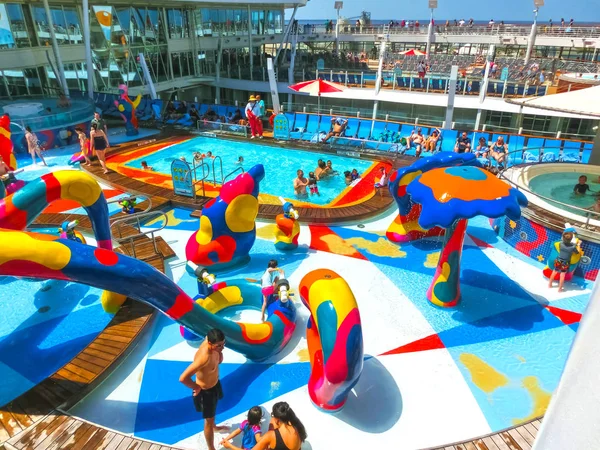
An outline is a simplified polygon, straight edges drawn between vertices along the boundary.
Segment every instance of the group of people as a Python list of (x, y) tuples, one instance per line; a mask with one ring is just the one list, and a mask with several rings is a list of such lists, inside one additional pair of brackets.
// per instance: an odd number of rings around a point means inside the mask
[[(225, 431), (228, 427), (216, 426), (215, 419), (219, 400), (223, 398), (224, 394), (219, 375), (219, 366), (223, 361), (223, 351), (227, 338), (221, 329), (211, 329), (197, 351), (192, 362), (180, 376), (179, 381), (191, 390), (192, 399), (196, 411), (202, 413), (204, 421), (204, 436), (209, 450), (215, 450), (214, 432)], [(239, 450), (264, 450), (268, 449), (277, 450), (299, 450), (307, 436), (306, 429), (287, 402), (278, 402), (273, 405), (268, 432), (263, 434), (261, 426), (263, 411), (260, 406), (253, 406), (248, 412), (247, 418), (231, 433), (221, 440), (220, 445), (228, 449)], [(232, 444), (230, 440), (242, 434), (241, 448)]]
[(497, 162), (499, 166), (503, 165), (508, 154), (508, 146), (504, 140), (504, 137), (499, 136), (495, 142), (489, 144), (485, 137), (479, 137), (477, 146), (473, 150), (471, 141), (466, 131), (463, 131), (457, 138), (454, 151), (458, 153), (467, 153), (471, 152), (475, 153), (476, 157), (492, 158)]
[(422, 127), (418, 127), (413, 129), (410, 135), (406, 139), (405, 151), (415, 147), (416, 155), (418, 158), (423, 151), (428, 152), (434, 152), (436, 148), (442, 132), (437, 127), (432, 131), (430, 135), (426, 136), (422, 133)]
[(317, 184), (317, 182), (329, 176), (338, 174), (338, 172), (333, 169), (331, 159), (326, 162), (321, 159), (319, 159), (315, 170), (310, 172), (308, 178), (305, 177), (302, 169), (297, 170), (297, 177), (293, 180), (294, 192), (299, 197), (304, 197), (308, 196), (307, 187), (311, 195), (320, 195)]
[(257, 93), (256, 95), (251, 95), (245, 108), (245, 112), (251, 132), (251, 139), (258, 138), (263, 139), (263, 126), (262, 121), (266, 113), (265, 103)]

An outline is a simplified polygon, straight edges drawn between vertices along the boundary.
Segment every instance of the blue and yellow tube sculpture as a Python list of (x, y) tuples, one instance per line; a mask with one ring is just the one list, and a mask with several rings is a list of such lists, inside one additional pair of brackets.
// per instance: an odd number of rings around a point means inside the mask
[(301, 281), (299, 289), (301, 300), (311, 313), (307, 326), (307, 339), (312, 371), (308, 385), (310, 398), (317, 407), (328, 412), (335, 412), (343, 407), (350, 391), (358, 381), (362, 371), (364, 354), (361, 321), (357, 303), (347, 282), (335, 272), (327, 269), (319, 269), (308, 273)]

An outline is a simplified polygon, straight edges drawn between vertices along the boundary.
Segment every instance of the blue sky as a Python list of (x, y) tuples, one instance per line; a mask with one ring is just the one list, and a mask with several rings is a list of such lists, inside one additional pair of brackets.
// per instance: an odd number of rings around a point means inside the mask
[[(504, 20), (532, 20), (533, 14), (533, 0), (438, 0), (438, 8), (434, 15), (440, 19), (462, 19), (467, 20), (471, 17), (477, 20), (488, 20), (492, 18), (497, 21)], [(413, 1), (373, 0), (366, 2), (362, 0), (344, 0), (344, 7), (340, 15), (347, 17), (359, 16), (362, 10), (370, 11), (373, 19), (397, 20), (406, 19), (425, 19), (429, 18), (428, 0), (422, 0)], [(545, 6), (541, 7), (539, 17), (540, 21), (546, 21), (551, 18), (558, 23), (563, 16), (567, 22), (571, 17), (577, 22), (600, 22), (600, 2), (596, 0), (545, 0)], [(334, 0), (309, 0), (308, 6), (298, 9), (297, 19), (318, 19), (335, 18)]]

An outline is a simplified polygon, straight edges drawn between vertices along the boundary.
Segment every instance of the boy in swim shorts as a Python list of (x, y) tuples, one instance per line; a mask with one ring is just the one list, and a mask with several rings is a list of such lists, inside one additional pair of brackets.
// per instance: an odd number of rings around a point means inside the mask
[(563, 286), (565, 277), (569, 270), (571, 258), (573, 254), (579, 254), (582, 252), (579, 239), (575, 238), (576, 232), (575, 228), (569, 225), (564, 230), (562, 236), (562, 240), (559, 245), (559, 254), (553, 263), (553, 270), (549, 280), (549, 288), (553, 287), (554, 280), (557, 274), (559, 274), (559, 292), (564, 290)]
[(317, 184), (317, 179), (314, 172), (310, 172), (309, 174), (308, 181), (308, 185), (311, 196), (315, 194), (320, 195)]
[(261, 278), (261, 283), (263, 298), (263, 303), (261, 311), (261, 316), (263, 323), (265, 320), (265, 312), (266, 310), (268, 297), (274, 294), (275, 288), (279, 279), (280, 275), (283, 275), (283, 270), (277, 267), (278, 265), (277, 260), (270, 260), (267, 268), (265, 272)]

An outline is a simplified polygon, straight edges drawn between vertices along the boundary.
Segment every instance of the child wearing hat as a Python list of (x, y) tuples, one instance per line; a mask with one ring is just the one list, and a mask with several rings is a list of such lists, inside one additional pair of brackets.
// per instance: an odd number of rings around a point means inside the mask
[(559, 254), (553, 263), (553, 270), (549, 280), (549, 288), (553, 287), (553, 283), (558, 273), (559, 275), (559, 291), (563, 291), (564, 287), (563, 286), (566, 274), (569, 271), (571, 258), (573, 254), (581, 254), (580, 240), (576, 236), (576, 231), (574, 227), (567, 223), (562, 235), (562, 240), (559, 245)]

